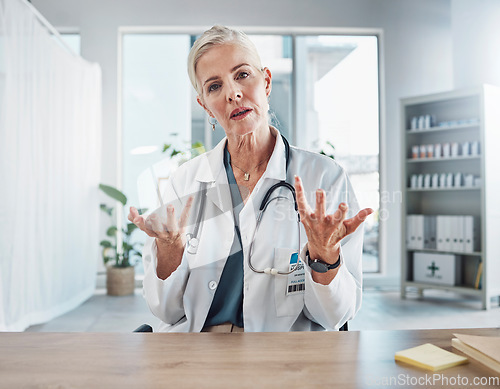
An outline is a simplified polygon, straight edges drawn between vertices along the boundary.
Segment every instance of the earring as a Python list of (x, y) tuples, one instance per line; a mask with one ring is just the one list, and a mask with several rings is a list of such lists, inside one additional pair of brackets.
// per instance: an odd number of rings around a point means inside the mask
[(217, 125), (217, 121), (215, 118), (213, 123), (212, 121), (211, 123), (211, 117), (208, 117), (208, 121), (211, 126), (212, 126), (212, 130), (215, 131), (216, 123)]

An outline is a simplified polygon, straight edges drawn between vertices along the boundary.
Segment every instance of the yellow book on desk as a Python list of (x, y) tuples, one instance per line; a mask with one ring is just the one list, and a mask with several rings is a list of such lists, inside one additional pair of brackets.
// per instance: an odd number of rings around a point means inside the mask
[(465, 363), (469, 360), (466, 357), (460, 356), (447, 351), (432, 344), (428, 343), (416, 347), (396, 352), (395, 356), (395, 360), (407, 363), (431, 371), (437, 371)]

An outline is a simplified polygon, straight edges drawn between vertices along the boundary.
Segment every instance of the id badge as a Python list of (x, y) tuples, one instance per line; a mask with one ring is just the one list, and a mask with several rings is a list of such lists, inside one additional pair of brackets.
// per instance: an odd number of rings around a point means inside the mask
[(296, 266), (297, 262), (299, 261), (298, 268), (287, 276), (288, 278), (287, 282), (286, 295), (291, 295), (299, 293), (304, 292), (305, 288), (305, 275), (304, 264), (298, 260), (298, 253), (293, 253), (290, 258), (289, 271), (293, 270)]

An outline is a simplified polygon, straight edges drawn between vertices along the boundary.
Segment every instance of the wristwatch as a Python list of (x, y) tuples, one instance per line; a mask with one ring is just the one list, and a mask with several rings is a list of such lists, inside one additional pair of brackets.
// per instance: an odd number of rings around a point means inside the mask
[(330, 270), (335, 269), (339, 267), (341, 263), (340, 252), (338, 259), (334, 264), (330, 264), (319, 259), (311, 259), (309, 256), (309, 252), (307, 249), (306, 254), (306, 259), (311, 269), (319, 273), (325, 273)]

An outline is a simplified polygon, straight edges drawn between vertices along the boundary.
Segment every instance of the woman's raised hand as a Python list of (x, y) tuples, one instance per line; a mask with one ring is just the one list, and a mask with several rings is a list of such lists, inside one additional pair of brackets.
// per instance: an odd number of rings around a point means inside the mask
[(334, 214), (326, 215), (326, 195), (323, 189), (316, 190), (316, 208), (313, 210), (307, 201), (301, 179), (297, 175), (295, 178), (295, 186), (299, 213), (308, 238), (308, 247), (310, 258), (317, 259), (321, 259), (326, 262), (333, 263), (337, 261), (341, 240), (348, 235), (354, 232), (361, 224), (373, 211), (370, 207), (362, 210), (355, 216), (349, 219), (346, 219), (348, 208), (347, 203), (340, 203), (338, 208)]
[(194, 197), (192, 196), (188, 198), (179, 218), (180, 219), (176, 219), (174, 206), (170, 204), (166, 206), (166, 220), (160, 220), (162, 219), (159, 214), (154, 213), (145, 218), (144, 216), (140, 215), (135, 207), (130, 207), (130, 211), (128, 216), (128, 220), (135, 224), (140, 229), (150, 236), (158, 239), (168, 244), (176, 243), (179, 238), (184, 246), (185, 242), (185, 231), (190, 211)]

